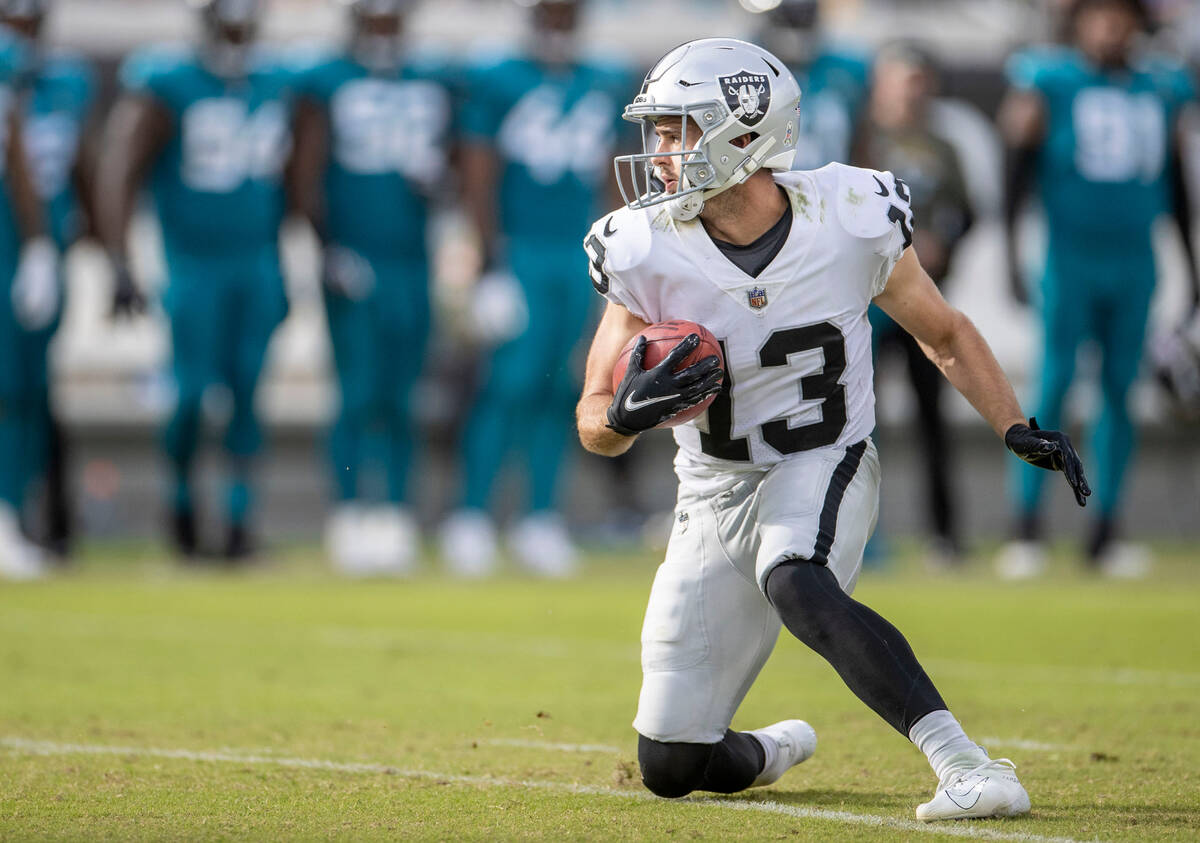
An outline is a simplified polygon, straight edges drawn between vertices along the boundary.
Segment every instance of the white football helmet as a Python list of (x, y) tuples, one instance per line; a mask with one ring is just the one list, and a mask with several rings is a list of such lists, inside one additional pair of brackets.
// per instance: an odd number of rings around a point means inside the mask
[[(624, 109), (623, 118), (642, 125), (643, 153), (619, 156), (613, 161), (623, 200), (634, 209), (666, 203), (675, 219), (690, 220), (700, 213), (707, 199), (743, 182), (759, 169), (790, 170), (795, 153), (797, 136), (797, 107), (801, 94), (796, 78), (774, 55), (754, 44), (731, 38), (708, 38), (685, 43), (665, 55), (648, 73), (638, 96)], [(658, 154), (655, 121), (669, 115), (683, 118), (681, 151)], [(676, 192), (667, 193), (656, 176), (653, 158), (678, 157), (680, 174)], [(750, 133), (753, 139), (742, 148), (731, 141)], [(700, 130), (699, 138), (689, 137), (689, 117)]]

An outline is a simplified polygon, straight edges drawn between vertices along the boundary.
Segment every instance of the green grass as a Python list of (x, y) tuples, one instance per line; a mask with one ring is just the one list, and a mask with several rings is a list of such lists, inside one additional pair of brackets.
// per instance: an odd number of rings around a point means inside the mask
[[(77, 569), (44, 583), (0, 586), (0, 840), (48, 838), (731, 839), (938, 839), (911, 824), (913, 807), (931, 794), (934, 781), (921, 755), (853, 698), (825, 663), (785, 636), (733, 725), (745, 729), (795, 715), (812, 721), (822, 739), (817, 756), (772, 787), (736, 797), (668, 802), (645, 797), (637, 778), (633, 717), (640, 678), (637, 641), (655, 558), (648, 554), (591, 557), (584, 577), (570, 583), (547, 583), (513, 575), (488, 584), (451, 582), (431, 570), (408, 582), (343, 582), (324, 573), (313, 550), (285, 550), (257, 570), (235, 574), (178, 570), (144, 547), (91, 549)], [(1156, 576), (1145, 583), (1121, 584), (1090, 580), (1061, 555), (1049, 580), (1021, 586), (998, 584), (981, 564), (955, 576), (927, 577), (911, 551), (890, 571), (865, 573), (857, 595), (903, 629), (961, 721), (994, 755), (1014, 758), (1035, 805), (1029, 818), (948, 826), (948, 832), (1122, 840), (1195, 837), (1200, 807), (1200, 572), (1194, 547), (1160, 547)], [(574, 752), (557, 745), (599, 745)]]

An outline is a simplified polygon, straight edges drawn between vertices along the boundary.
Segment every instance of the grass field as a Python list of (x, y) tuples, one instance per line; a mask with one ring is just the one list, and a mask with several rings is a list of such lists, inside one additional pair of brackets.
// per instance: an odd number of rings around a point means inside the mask
[(995, 755), (1014, 758), (1034, 803), (1031, 817), (927, 827), (912, 821), (914, 805), (931, 795), (934, 780), (920, 754), (849, 695), (828, 665), (785, 636), (733, 725), (747, 729), (795, 715), (812, 721), (822, 741), (815, 757), (771, 787), (720, 799), (654, 800), (640, 789), (631, 721), (637, 699), (639, 622), (656, 561), (652, 555), (592, 556), (583, 578), (570, 583), (544, 583), (515, 575), (487, 584), (450, 582), (432, 570), (408, 582), (343, 582), (326, 575), (310, 549), (284, 550), (255, 570), (233, 574), (176, 570), (148, 548), (92, 549), (77, 569), (45, 583), (0, 586), (0, 839), (70, 838), (709, 839), (881, 840), (962, 837), (1009, 840), (1138, 840), (1200, 837), (1200, 566), (1195, 548), (1159, 547), (1159, 569), (1148, 583), (1120, 584), (1091, 580), (1060, 555), (1051, 579), (1017, 587), (994, 582), (981, 562), (964, 574), (930, 578), (909, 553), (889, 571), (864, 574), (857, 596), (898, 623), (970, 733)]

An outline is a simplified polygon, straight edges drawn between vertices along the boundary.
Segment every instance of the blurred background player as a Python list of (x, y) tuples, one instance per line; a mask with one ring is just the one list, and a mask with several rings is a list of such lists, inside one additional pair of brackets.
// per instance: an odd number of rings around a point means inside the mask
[(856, 122), (866, 102), (870, 77), (870, 64), (867, 58), (828, 43), (820, 28), (819, 0), (784, 0), (763, 14), (757, 41), (786, 63), (805, 93), (799, 105), (800, 120), (795, 169), (815, 169), (833, 161), (847, 163)]
[[(92, 230), (90, 204), (94, 171), (93, 113), (96, 90), (94, 71), (82, 57), (59, 49), (48, 48), (44, 42), (44, 26), (51, 0), (3, 0), (0, 4), (0, 23), (25, 41), (28, 60), (21, 72), (19, 86), (24, 112), (24, 145), (36, 191), (46, 210), (49, 231), (61, 255)], [(42, 480), (45, 504), (39, 539), (60, 558), (67, 554), (70, 537), (70, 520), (65, 477), (66, 446), (63, 431), (51, 411), (47, 347), (58, 326), (63, 307), (61, 271), (53, 300), (47, 300), (46, 323), (30, 332), (31, 354), (25, 376), (38, 409), (31, 416), (25, 452), (27, 476)]]
[(528, 512), (511, 528), (509, 545), (517, 559), (530, 570), (547, 576), (567, 576), (575, 565), (576, 551), (558, 509), (558, 475), (573, 434), (575, 377), (569, 367), (593, 306), (587, 286), (578, 284), (578, 248), (592, 218), (602, 211), (609, 197), (612, 154), (619, 135), (620, 108), (634, 84), (625, 69), (584, 60), (576, 35), (582, 0), (539, 0), (531, 2), (528, 52), (478, 66), (467, 77), (462, 123), (464, 142), (462, 176), (466, 210), (476, 226), (485, 252), (485, 271), (475, 295), (490, 297), (503, 284), (523, 299), (524, 324), (495, 348), (485, 366), (481, 391), (466, 424), (463, 447), (464, 477), (461, 507), (443, 526), (442, 552), (451, 569), (464, 576), (486, 575), (494, 566), (497, 552), (496, 531), (489, 509), (498, 476), (510, 461), (528, 469)]
[(177, 404), (164, 436), (173, 484), (169, 501), (172, 539), (180, 552), (190, 557), (198, 550), (197, 517), (191, 477), (202, 429), (202, 397), (212, 383), (228, 386), (232, 408), (224, 443), (233, 463), (227, 503), (228, 529), (223, 554), (234, 560), (253, 551), (249, 531), (251, 462), (263, 440), (254, 407), (254, 394), (271, 334), (287, 310), (278, 251), (279, 228), (285, 212), (284, 170), (290, 143), (288, 74), (253, 48), (261, 10), (259, 0), (197, 0), (203, 35), (195, 48), (150, 48), (128, 58), (120, 73), (124, 92), (110, 116), (98, 194), (98, 222), (115, 270), (115, 310), (136, 311), (141, 300), (132, 282), (126, 249), (127, 233), (141, 185), (148, 179), (162, 233), (169, 279), (163, 303), (170, 323)]
[[(1102, 357), (1100, 371), (1101, 409), (1092, 434), (1098, 512), (1085, 547), (1088, 564), (1111, 576), (1144, 575), (1150, 561), (1146, 550), (1116, 540), (1124, 476), (1134, 449), (1135, 430), (1126, 401), (1141, 361), (1150, 301), (1157, 280), (1151, 228), (1159, 215), (1173, 210), (1184, 234), (1192, 284), (1198, 284), (1190, 239), (1190, 210), (1182, 173), (1179, 113), (1196, 95), (1189, 73), (1163, 58), (1138, 55), (1136, 37), (1147, 25), (1146, 11), (1138, 0), (1076, 0), (1068, 10), (1068, 47), (1029, 50), (1011, 58), (1008, 72), (1014, 89), (1003, 104), (1000, 126), (1013, 156), (1007, 210), (1014, 295), (1025, 297), (1016, 270), (1015, 223), (1020, 202), (1035, 178), (1039, 185), (1049, 238), (1040, 291), (1044, 353), (1036, 416), (1046, 428), (1062, 427), (1062, 403), (1074, 376), (1077, 347), (1090, 338), (1098, 343)], [(1041, 477), (1018, 466), (1016, 540), (1005, 547), (997, 559), (999, 573), (1010, 578), (1034, 577), (1045, 568), (1040, 511)]]
[[(907, 185), (917, 225), (913, 233), (913, 246), (924, 268), (940, 288), (957, 245), (972, 224), (973, 216), (957, 152), (931, 127), (930, 108), (938, 89), (937, 69), (930, 55), (913, 44), (893, 44), (882, 49), (875, 57), (869, 102), (854, 142), (853, 165), (894, 172)], [(946, 567), (961, 562), (962, 544), (951, 479), (955, 466), (949, 430), (941, 409), (942, 375), (921, 350), (916, 341), (874, 305), (869, 311), (876, 357), (889, 346), (903, 352), (917, 407), (916, 424), (925, 463), (929, 516), (935, 539), (927, 558), (934, 567)]]
[[(32, 475), (40, 461), (35, 451), (44, 447), (43, 396), (46, 367), (46, 345), (43, 335), (57, 315), (60, 298), (57, 251), (45, 228), (44, 217), (23, 143), (25, 123), (20, 90), (20, 74), (31, 66), (30, 46), (8, 29), (0, 27), (0, 164), (0, 378), (0, 578), (33, 579), (45, 572), (43, 551), (27, 539), (20, 527), (20, 517)], [(30, 438), (43, 440), (40, 446)]]
[[(401, 45), (402, 19), (409, 0), (349, 0), (350, 39), (342, 53), (322, 61), (305, 74), (297, 125), (297, 169), (303, 189), (300, 200), (324, 247), (324, 297), (342, 403), (330, 442), (336, 504), (327, 524), (326, 545), (333, 563), (346, 573), (403, 572), (416, 561), (419, 538), (417, 523), (408, 505), (408, 484), (416, 431), (410, 401), (421, 370), (431, 326), (429, 285), (430, 259), (426, 245), (430, 199), (446, 178), (452, 110), (447, 71), (432, 62), (409, 56)], [(362, 468), (383, 466), (384, 504), (375, 503)]]

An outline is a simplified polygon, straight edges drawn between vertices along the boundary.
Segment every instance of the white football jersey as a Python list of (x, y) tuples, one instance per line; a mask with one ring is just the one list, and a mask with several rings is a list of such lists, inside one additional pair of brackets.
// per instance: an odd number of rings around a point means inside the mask
[(789, 194), (793, 215), (792, 228), (782, 249), (757, 278), (745, 274), (718, 249), (698, 220), (678, 223), (661, 206), (638, 210), (622, 208), (596, 222), (585, 240), (592, 282), (600, 293), (649, 323), (682, 319), (707, 327), (723, 345), (726, 373), (723, 388), (705, 414), (673, 429), (679, 449), (675, 465), (681, 479), (699, 479), (739, 468), (770, 465), (816, 447), (845, 447), (867, 437), (875, 427), (871, 338), (867, 310), (872, 298), (882, 292), (894, 265), (911, 241), (912, 220), (907, 187), (891, 174), (833, 163), (817, 170), (776, 173), (775, 179)]

